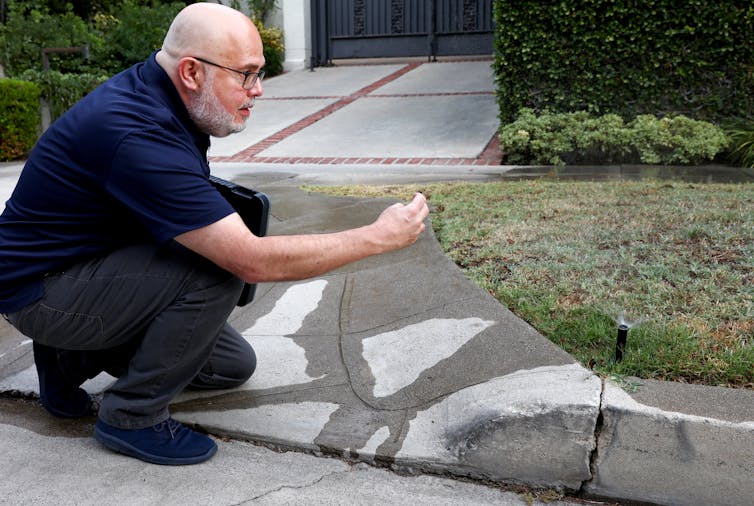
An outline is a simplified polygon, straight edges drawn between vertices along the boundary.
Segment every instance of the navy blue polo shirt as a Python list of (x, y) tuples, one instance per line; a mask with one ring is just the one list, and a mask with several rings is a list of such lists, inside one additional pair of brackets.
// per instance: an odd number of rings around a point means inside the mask
[(127, 245), (147, 242), (164, 243), (183, 233), (211, 224), (232, 213), (233, 209), (209, 182), (209, 168), (206, 156), (210, 138), (196, 129), (169, 77), (156, 62), (154, 52), (149, 59), (109, 79), (53, 123), (34, 147), (0, 218), (0, 313), (13, 313), (43, 296), (42, 279), (46, 273), (60, 272), (72, 264), (106, 254)]

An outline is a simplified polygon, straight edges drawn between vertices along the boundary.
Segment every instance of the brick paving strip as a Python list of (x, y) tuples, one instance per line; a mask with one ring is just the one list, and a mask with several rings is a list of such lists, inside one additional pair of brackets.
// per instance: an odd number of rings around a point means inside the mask
[[(212, 156), (209, 161), (216, 162), (275, 163), (300, 164), (366, 164), (389, 165), (398, 164), (417, 165), (499, 165), (502, 157), (499, 148), (498, 135), (495, 133), (481, 154), (475, 158), (441, 158), (421, 157), (417, 158), (377, 157), (358, 158), (350, 157), (302, 157), (256, 156), (261, 152), (351, 103), (362, 98), (384, 98), (426, 96), (481, 95), (493, 95), (488, 91), (468, 92), (401, 94), (368, 96), (374, 91), (423, 64), (424, 63), (411, 63), (391, 74), (331, 104), (237, 153), (229, 156)], [(332, 98), (334, 97), (291, 97), (271, 98), (263, 100), (279, 100)]]

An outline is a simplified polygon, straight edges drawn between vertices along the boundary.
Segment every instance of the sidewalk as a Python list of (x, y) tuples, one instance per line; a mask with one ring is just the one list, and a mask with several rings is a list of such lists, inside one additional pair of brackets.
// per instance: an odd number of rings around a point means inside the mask
[[(754, 495), (754, 392), (644, 381), (634, 393), (597, 377), (469, 281), (443, 253), (429, 229), (412, 248), (363, 261), (307, 282), (260, 284), (254, 303), (232, 313), (231, 322), (255, 346), (259, 368), (247, 385), (225, 392), (184, 392), (170, 407), (175, 417), (221, 438), (219, 454), (204, 466), (167, 470), (108, 452), (90, 438), (94, 420), (55, 421), (33, 403), (0, 398), (0, 471), (0, 496), (13, 502), (86, 503), (100, 502), (217, 504), (249, 502), (302, 503), (526, 504), (524, 499), (487, 486), (456, 480), (465, 477), (499, 483), (563, 489), (588, 495), (665, 504), (747, 504)], [(333, 184), (496, 179), (510, 170), (495, 161), (496, 110), (488, 62), (415, 63), (326, 68), (292, 73), (265, 81), (265, 96), (258, 100), (246, 132), (212, 142), (213, 172), (268, 193), (272, 202), (271, 234), (333, 231), (370, 222), (389, 202), (308, 194), (298, 188), (303, 183)], [(0, 326), (0, 391), (32, 396), (38, 389), (28, 341), (2, 322)], [(14, 167), (0, 168), (0, 197), (10, 193)], [(103, 374), (85, 385), (92, 392), (102, 391), (112, 379)], [(249, 440), (295, 453), (277, 453), (242, 443)], [(372, 465), (421, 475), (413, 478), (391, 474)]]

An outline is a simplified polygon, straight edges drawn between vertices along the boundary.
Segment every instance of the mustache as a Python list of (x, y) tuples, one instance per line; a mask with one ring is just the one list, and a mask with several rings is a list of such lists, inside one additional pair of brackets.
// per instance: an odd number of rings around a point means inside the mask
[(239, 109), (253, 108), (255, 104), (255, 97), (252, 97), (250, 101), (242, 105)]

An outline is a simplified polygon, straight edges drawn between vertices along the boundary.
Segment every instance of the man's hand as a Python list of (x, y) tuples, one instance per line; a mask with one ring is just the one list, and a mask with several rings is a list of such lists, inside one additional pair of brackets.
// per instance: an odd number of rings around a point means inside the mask
[(378, 218), (372, 225), (375, 235), (375, 240), (384, 248), (384, 252), (398, 249), (414, 244), (425, 228), (424, 221), (429, 213), (425, 196), (417, 192), (409, 204), (396, 203), (384, 210)]

